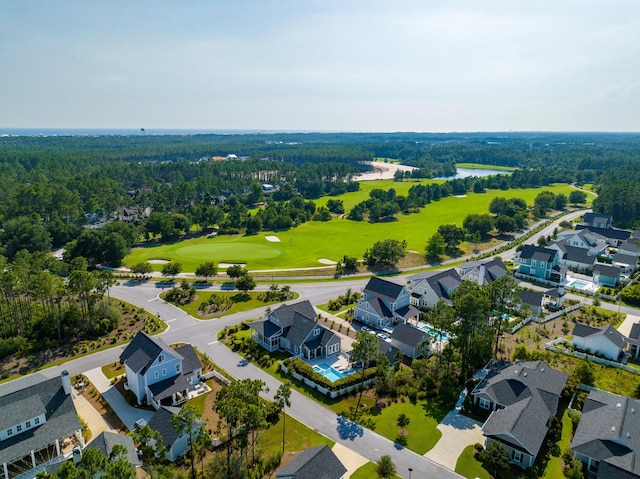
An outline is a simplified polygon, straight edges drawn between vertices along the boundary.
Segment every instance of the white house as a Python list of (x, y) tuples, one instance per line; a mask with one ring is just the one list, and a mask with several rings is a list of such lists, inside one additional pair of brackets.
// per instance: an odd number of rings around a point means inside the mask
[(133, 392), (140, 405), (146, 397), (146, 402), (157, 409), (162, 405), (169, 405), (173, 406), (186, 402), (190, 394), (200, 387), (200, 378), (202, 371), (202, 366), (192, 346), (188, 345), (176, 349), (172, 349), (161, 340), (152, 338), (144, 332), (139, 331), (120, 356), (120, 361), (124, 362), (127, 379), (127, 388)]
[(411, 294), (411, 303), (417, 307), (432, 309), (438, 301), (443, 300), (450, 304), (450, 294), (463, 282), (456, 269), (451, 268), (443, 271), (419, 273), (408, 277), (406, 286), (409, 290)]
[(587, 250), (590, 256), (597, 256), (603, 254), (608, 245), (607, 238), (599, 234), (586, 229), (576, 230), (564, 231), (557, 234), (558, 241), (565, 240), (567, 245), (582, 248)]
[(596, 353), (616, 362), (627, 347), (627, 338), (621, 333), (610, 325), (599, 327), (593, 327), (581, 323), (577, 323), (573, 331), (573, 335), (572, 344), (578, 349), (592, 353)]
[(419, 316), (419, 311), (411, 305), (411, 298), (408, 290), (403, 286), (381, 278), (376, 277), (372, 277), (363, 290), (364, 297), (359, 300), (357, 305), (354, 309), (354, 318), (359, 321), (373, 326), (380, 329), (399, 323), (405, 323)]

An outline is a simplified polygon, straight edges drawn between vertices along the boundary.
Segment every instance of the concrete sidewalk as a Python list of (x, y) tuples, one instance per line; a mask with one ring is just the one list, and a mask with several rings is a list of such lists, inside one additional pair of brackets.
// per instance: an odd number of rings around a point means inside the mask
[(109, 379), (105, 377), (100, 367), (96, 368), (83, 373), (96, 388), (129, 430), (133, 430), (135, 422), (139, 419), (144, 419), (148, 422), (155, 412), (142, 409), (136, 408), (128, 404), (121, 394), (115, 387), (111, 385)]

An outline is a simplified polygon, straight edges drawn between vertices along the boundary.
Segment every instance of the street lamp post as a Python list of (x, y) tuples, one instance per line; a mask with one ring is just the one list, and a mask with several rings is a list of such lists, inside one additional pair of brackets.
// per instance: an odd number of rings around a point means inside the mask
[(411, 475), (413, 470), (410, 466), (408, 469), (409, 473), (409, 479), (411, 479)]

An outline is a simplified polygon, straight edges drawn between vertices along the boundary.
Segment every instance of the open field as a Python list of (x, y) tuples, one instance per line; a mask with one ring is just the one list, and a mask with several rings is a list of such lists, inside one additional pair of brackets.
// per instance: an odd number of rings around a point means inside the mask
[[(388, 239), (407, 240), (408, 250), (423, 251), (427, 240), (441, 224), (461, 223), (467, 215), (473, 213), (487, 213), (489, 204), (494, 197), (521, 198), (531, 205), (536, 195), (545, 190), (568, 195), (573, 190), (567, 183), (548, 187), (527, 189), (491, 190), (481, 194), (470, 193), (464, 198), (448, 197), (428, 205), (418, 213), (398, 216), (397, 221), (381, 223), (358, 222), (336, 218), (327, 222), (312, 221), (286, 231), (272, 232), (262, 232), (256, 235), (242, 236), (201, 237), (174, 243), (135, 249), (125, 260), (125, 264), (130, 266), (142, 261), (163, 259), (182, 263), (184, 272), (193, 272), (200, 263), (207, 261), (230, 263), (245, 263), (250, 270), (319, 267), (325, 265), (319, 260), (326, 259), (336, 261), (345, 255), (361, 258), (364, 252), (377, 241)], [(411, 186), (409, 182), (372, 181), (362, 184), (366, 192), (376, 183), (380, 187), (393, 187), (402, 195), (400, 188)], [(335, 197), (345, 201), (351, 195), (361, 195), (356, 203), (367, 197), (362, 191)], [(267, 241), (266, 236), (277, 236), (281, 242)], [(160, 270), (162, 265), (153, 265), (154, 269)]]

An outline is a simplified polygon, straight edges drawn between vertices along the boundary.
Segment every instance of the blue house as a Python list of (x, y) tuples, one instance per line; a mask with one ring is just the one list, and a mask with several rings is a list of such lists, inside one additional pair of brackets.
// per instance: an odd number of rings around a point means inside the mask
[(593, 278), (595, 282), (599, 284), (604, 285), (615, 287), (619, 284), (622, 273), (622, 269), (616, 266), (612, 266), (600, 263), (597, 263), (594, 268)]
[(202, 371), (202, 366), (192, 346), (188, 345), (173, 349), (159, 339), (155, 339), (140, 330), (129, 344), (120, 356), (120, 361), (124, 362), (127, 379), (126, 387), (133, 392), (139, 405), (144, 401), (158, 409), (162, 405), (175, 406), (187, 401), (191, 392), (195, 392), (200, 386), (200, 378)]
[(554, 249), (545, 248), (532, 245), (525, 245), (519, 255), (514, 260), (519, 264), (518, 273), (530, 277), (558, 283), (564, 281), (566, 272), (566, 268), (559, 265), (559, 252)]
[(354, 318), (359, 321), (380, 329), (399, 323), (397, 322), (405, 323), (419, 316), (419, 310), (411, 305), (411, 296), (408, 290), (404, 286), (376, 277), (372, 277), (363, 290), (364, 297), (359, 300), (357, 305), (354, 310)]

